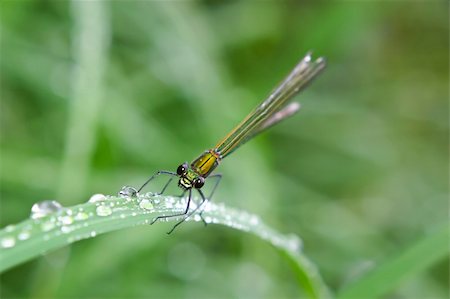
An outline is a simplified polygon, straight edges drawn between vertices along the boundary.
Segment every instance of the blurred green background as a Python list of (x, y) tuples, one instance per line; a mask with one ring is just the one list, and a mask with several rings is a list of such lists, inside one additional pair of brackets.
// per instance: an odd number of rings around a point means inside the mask
[[(448, 208), (448, 144), (449, 17), (447, 1), (248, 1), (197, 1), (193, 2), (131, 1), (74, 2), (62, 1), (4, 1), (0, 3), (1, 29), (1, 227), (28, 218), (32, 204), (40, 200), (55, 199), (68, 206), (86, 201), (92, 193), (115, 194), (124, 184), (138, 186), (158, 169), (175, 170), (179, 163), (192, 159), (219, 140), (271, 91), (309, 49), (328, 59), (328, 68), (298, 99), (304, 107), (299, 114), (245, 145), (224, 161), (218, 170), (225, 176), (213, 200), (256, 213), (276, 230), (301, 236), (306, 254), (315, 262), (329, 287), (334, 291), (345, 287), (390, 257), (447, 222)], [(92, 238), (10, 270), (1, 276), (2, 298), (28, 298), (288, 298), (302, 296), (290, 266), (273, 248), (257, 238), (219, 226), (187, 223), (169, 237), (164, 233), (172, 225), (160, 223), (152, 227), (138, 227)], [(448, 259), (403, 282), (386, 298), (448, 298)]]

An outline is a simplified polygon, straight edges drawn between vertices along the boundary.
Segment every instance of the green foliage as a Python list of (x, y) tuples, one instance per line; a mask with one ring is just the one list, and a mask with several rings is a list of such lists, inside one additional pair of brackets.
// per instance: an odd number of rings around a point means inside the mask
[[(303, 106), (301, 113), (240, 148), (217, 168), (225, 176), (213, 200), (251, 211), (277, 230), (302, 236), (305, 254), (313, 261), (331, 291), (397, 298), (448, 298), (449, 281), (442, 234), (436, 240), (430, 232), (448, 222), (448, 64), (448, 8), (446, 2), (361, 1), (331, 2), (259, 1), (29, 1), (4, 0), (0, 2), (1, 127), (0, 222), (2, 228), (26, 218), (33, 203), (53, 198), (70, 207), (94, 193), (114, 193), (124, 184), (139, 185), (158, 169), (175, 170), (178, 164), (191, 159), (213, 145), (249, 112), (281, 79), (308, 50), (328, 58), (328, 68), (298, 99)], [(257, 238), (214, 226), (187, 223), (168, 238), (164, 232), (170, 227), (160, 223), (152, 227), (141, 226), (104, 235), (66, 247), (2, 273), (0, 286), (3, 298), (105, 298), (116, 297), (215, 298), (293, 298), (312, 293), (310, 288), (297, 287), (306, 275), (298, 269), (292, 272), (289, 263)], [(159, 190), (160, 181), (149, 187), (149, 191)], [(176, 186), (167, 194), (179, 195)]]
[(340, 292), (338, 298), (379, 298), (385, 295), (394, 289), (400, 283), (408, 278), (418, 274), (448, 256), (449, 252), (448, 243), (448, 239), (450, 232), (448, 225), (428, 235), (398, 254), (398, 255), (386, 261), (376, 269), (353, 284)]
[[(92, 198), (100, 199), (71, 207), (58, 209), (52, 212), (37, 215), (16, 225), (11, 225), (0, 231), (0, 239), (3, 249), (0, 255), (0, 273), (12, 267), (41, 255), (83, 239), (95, 237), (100, 234), (137, 225), (153, 224), (154, 219), (159, 216), (181, 214), (185, 209), (187, 198), (171, 197), (149, 194), (134, 196), (124, 196), (118, 197), (98, 195)], [(294, 269), (303, 277), (300, 286), (305, 288), (310, 298), (326, 298), (330, 295), (315, 267), (301, 251), (301, 241), (295, 235), (285, 236), (268, 227), (255, 215), (221, 205), (210, 203), (203, 210), (202, 214), (195, 213), (189, 216), (186, 220), (204, 221), (205, 224), (221, 224), (244, 232), (248, 232), (257, 236), (273, 245), (291, 261)], [(177, 223), (182, 220), (184, 216), (169, 217), (161, 221), (173, 221)], [(192, 198), (192, 202), (199, 202), (199, 198)]]

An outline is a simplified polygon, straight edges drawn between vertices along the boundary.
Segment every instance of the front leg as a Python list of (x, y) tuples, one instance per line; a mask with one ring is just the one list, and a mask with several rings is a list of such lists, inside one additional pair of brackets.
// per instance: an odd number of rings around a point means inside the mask
[(153, 175), (139, 188), (138, 193), (151, 181), (158, 176), (162, 174), (168, 175), (172, 176), (170, 178), (164, 186), (161, 192), (157, 193), (157, 195), (159, 195), (163, 193), (173, 179), (173, 177), (176, 177), (177, 175), (176, 173), (168, 171), (158, 171)]

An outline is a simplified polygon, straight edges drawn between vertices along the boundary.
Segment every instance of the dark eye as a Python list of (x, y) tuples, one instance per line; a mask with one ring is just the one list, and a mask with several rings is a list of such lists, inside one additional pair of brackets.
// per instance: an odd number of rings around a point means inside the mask
[(187, 163), (183, 163), (182, 165), (178, 166), (177, 170), (177, 174), (181, 176), (182, 175), (186, 173), (187, 167)]
[(194, 182), (194, 186), (196, 189), (200, 189), (204, 184), (204, 179), (203, 177), (199, 177), (195, 179)]

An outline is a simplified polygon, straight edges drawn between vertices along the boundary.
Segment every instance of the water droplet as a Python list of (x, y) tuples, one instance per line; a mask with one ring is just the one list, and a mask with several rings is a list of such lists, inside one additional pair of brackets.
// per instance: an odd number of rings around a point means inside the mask
[(8, 232), (12, 232), (15, 228), (15, 226), (13, 225), (9, 225), (5, 227), (5, 231)]
[(302, 249), (302, 240), (296, 235), (292, 234), (288, 236), (288, 239), (286, 243), (286, 247), (291, 251), (296, 252)]
[(140, 208), (144, 209), (149, 210), (153, 209), (153, 204), (149, 201), (151, 200), (145, 199), (143, 199), (139, 204)]
[(208, 216), (204, 217), (205, 224), (206, 223), (211, 223), (212, 222), (212, 218), (209, 216)]
[(50, 230), (54, 228), (55, 226), (55, 224), (53, 220), (50, 220), (45, 222), (41, 225), (41, 229), (45, 232)]
[(123, 186), (119, 192), (118, 191), (118, 196), (123, 198), (127, 198), (134, 197), (136, 196), (138, 191), (133, 187), (129, 186)]
[(8, 237), (4, 237), (1, 241), (1, 246), (4, 248), (9, 248), (14, 247), (16, 242), (14, 238), (9, 236)]
[(73, 223), (73, 218), (70, 216), (59, 216), (58, 219), (63, 225), (69, 225)]
[(96, 212), (98, 216), (108, 216), (112, 214), (112, 209), (108, 206), (99, 206), (96, 208)]
[(61, 232), (66, 234), (67, 233), (71, 232), (71, 230), (72, 232), (74, 228), (69, 226), (62, 226), (61, 228)]
[(95, 194), (91, 196), (88, 202), (92, 203), (97, 202), (103, 201), (107, 199), (105, 195), (103, 194)]
[(156, 204), (159, 204), (160, 203), (160, 199), (159, 198), (155, 198), (154, 200), (153, 198), (153, 202)]
[(259, 223), (259, 218), (257, 216), (253, 215), (251, 216), (249, 221), (251, 225), (258, 225)]
[(50, 214), (51, 213), (58, 211), (62, 209), (62, 205), (58, 202), (53, 200), (47, 200), (40, 202), (36, 203), (32, 206), (31, 213), (31, 218), (33, 219), (37, 219), (42, 218)]
[(27, 240), (30, 236), (30, 232), (28, 231), (23, 231), (18, 235), (18, 239), (24, 241), (22, 240)]
[(78, 221), (87, 219), (88, 218), (88, 214), (87, 214), (84, 212), (80, 212), (82, 211), (78, 212), (75, 216), (74, 219)]
[(201, 216), (199, 214), (195, 214), (194, 217), (194, 221), (199, 222), (201, 220)]
[(98, 233), (94, 230), (92, 231), (91, 231), (90, 235), (92, 238), (96, 236), (97, 234)]

